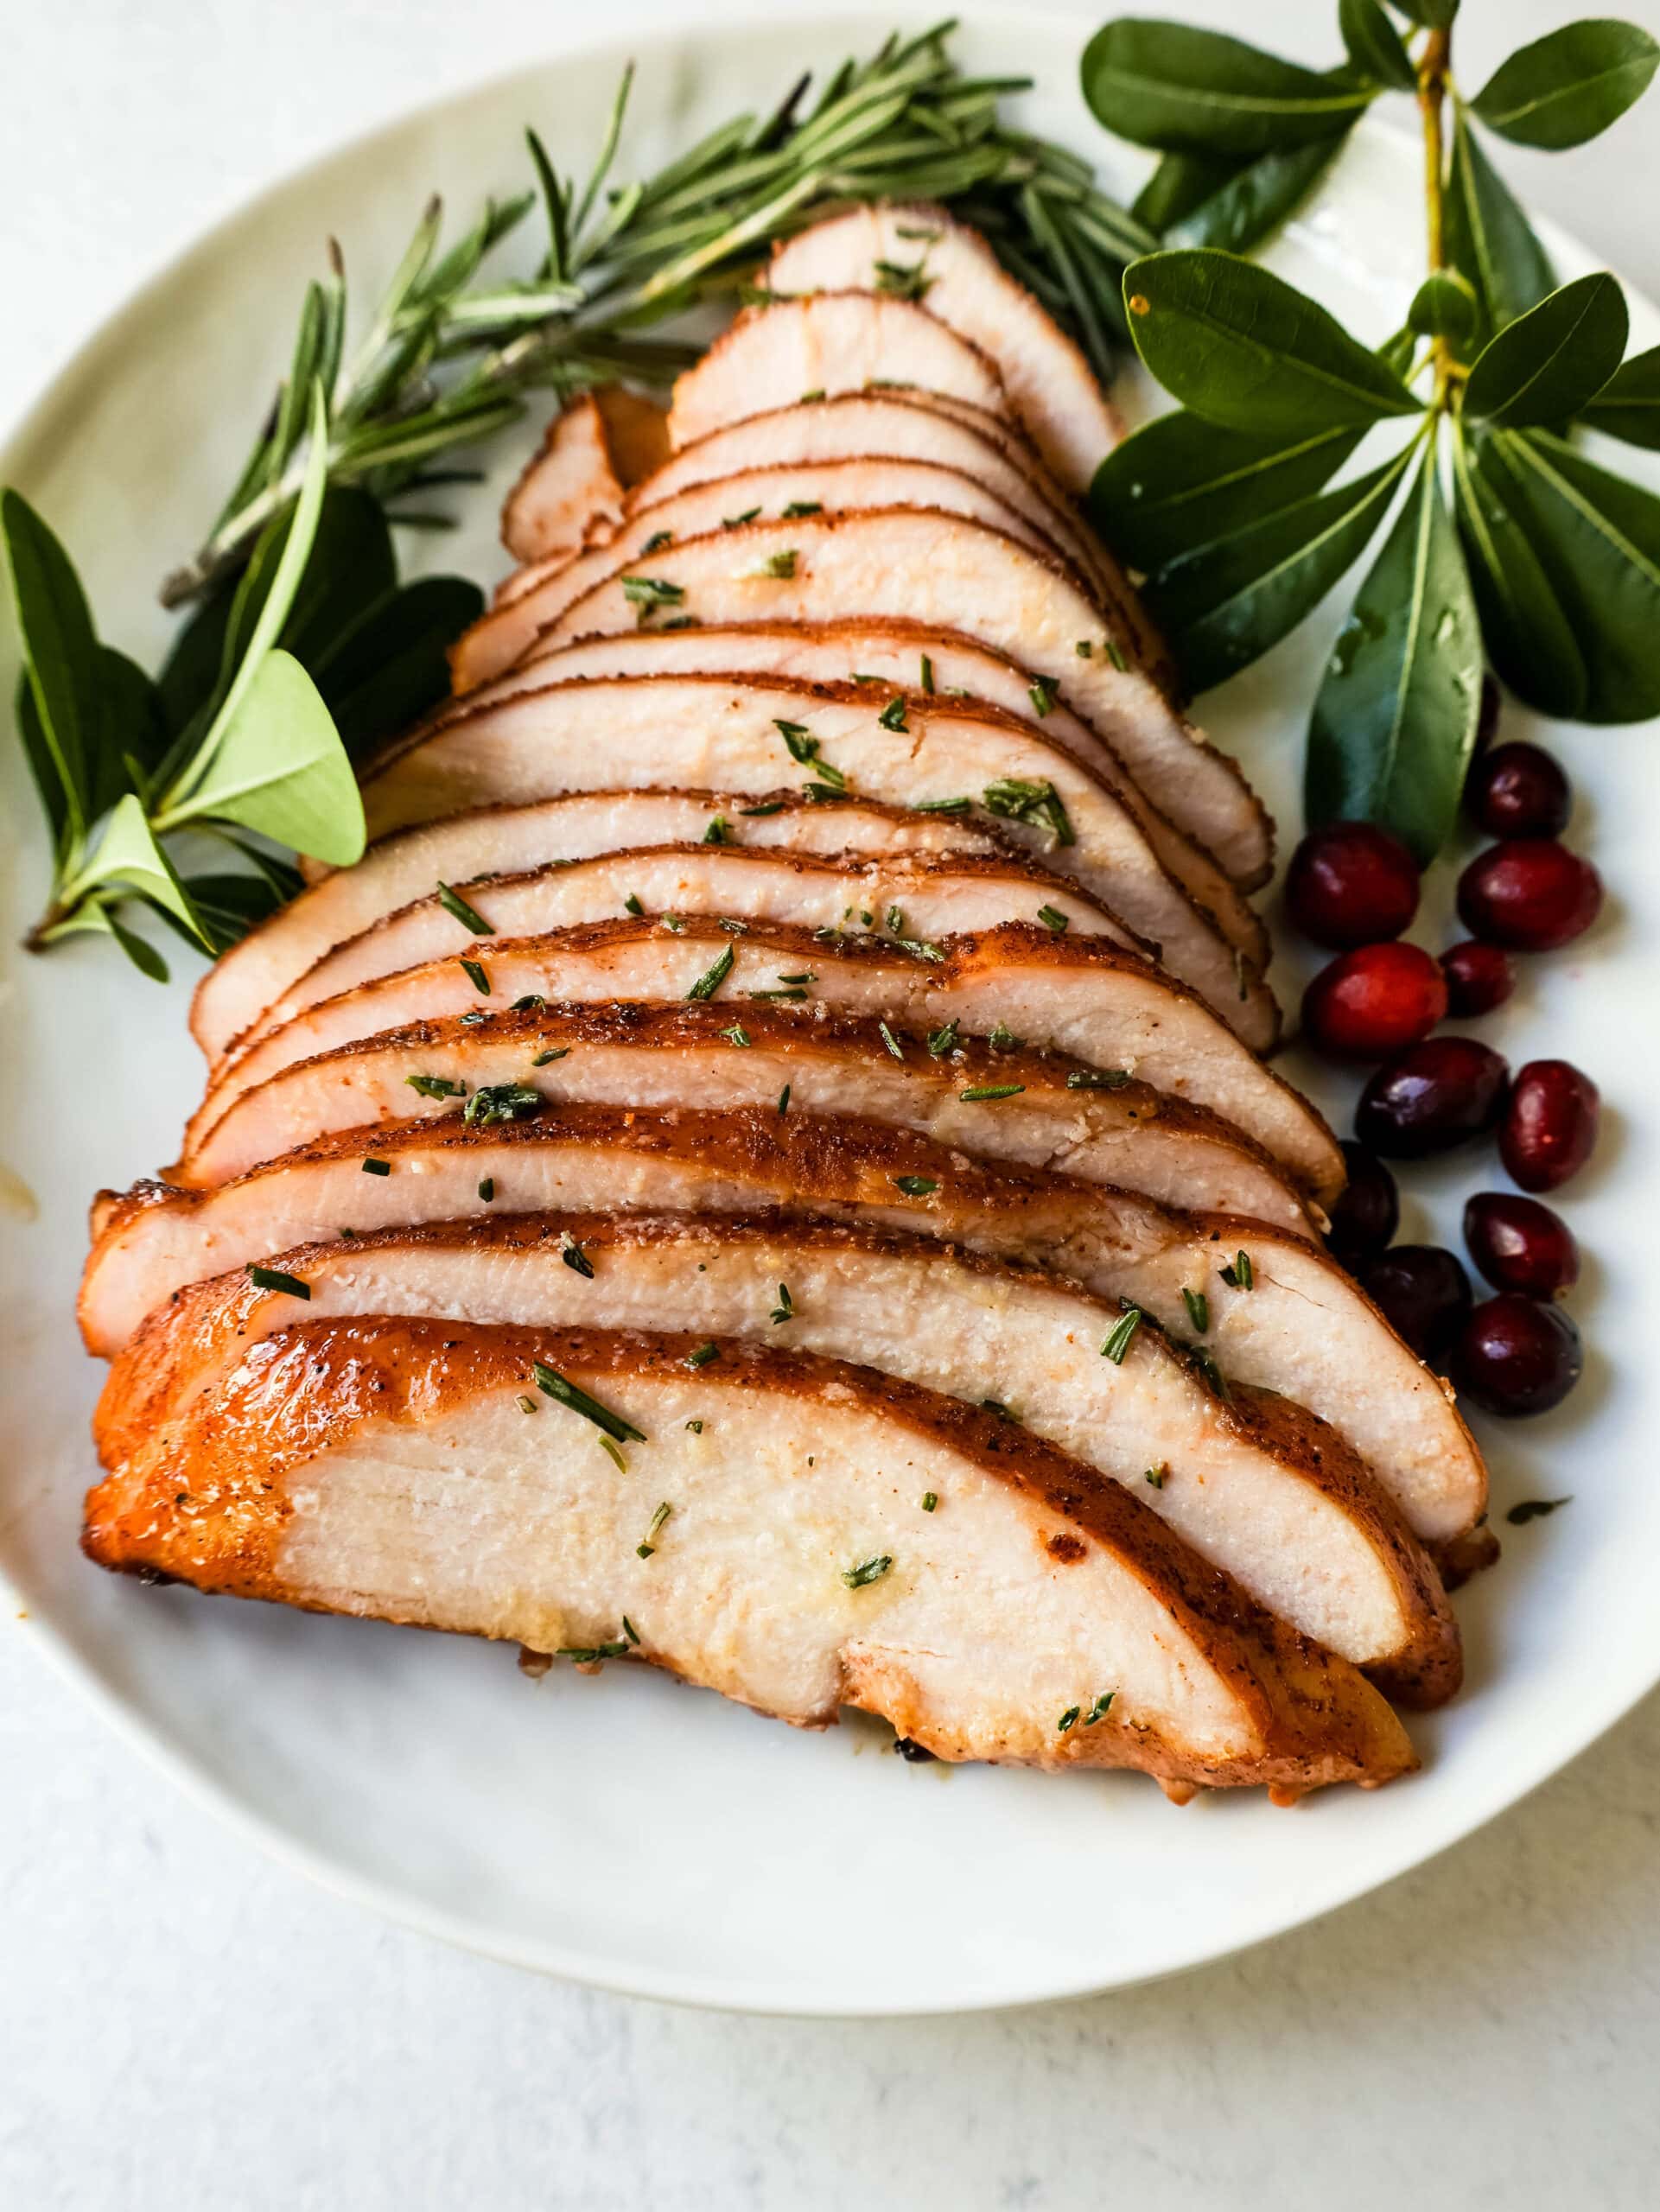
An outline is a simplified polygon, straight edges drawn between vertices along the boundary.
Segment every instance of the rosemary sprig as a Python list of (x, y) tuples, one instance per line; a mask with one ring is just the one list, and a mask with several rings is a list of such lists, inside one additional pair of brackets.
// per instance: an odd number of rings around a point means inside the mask
[[(338, 246), (303, 300), (288, 373), (239, 479), (201, 544), (163, 583), (163, 602), (179, 605), (242, 563), (262, 527), (296, 494), (304, 464), (302, 396), (320, 378), (329, 396), (328, 481), (366, 487), (395, 520), (430, 524), (442, 519), (410, 500), (454, 478), (442, 459), (486, 442), (519, 416), (526, 391), (547, 388), (561, 397), (622, 378), (660, 385), (695, 355), (675, 337), (646, 334), (696, 303), (736, 296), (768, 245), (846, 201), (887, 197), (944, 201), (983, 230), (1011, 271), (1030, 284), (1085, 346), (1104, 377), (1113, 331), (1122, 330), (1121, 270), (1155, 243), (1154, 235), (1095, 188), (1088, 165), (1059, 147), (1006, 125), (999, 105), (1026, 79), (965, 77), (949, 57), (949, 20), (908, 41), (892, 35), (872, 56), (843, 63), (812, 104), (805, 73), (769, 113), (738, 115), (652, 175), (622, 186), (612, 182), (634, 73), (624, 72), (594, 168), (581, 188), (562, 175), (536, 131), (525, 134), (535, 188), (485, 206), (468, 232), (441, 251), (442, 204), (431, 200), (356, 346), (347, 346), (347, 277)], [(507, 278), (480, 273), (487, 257), (520, 227), (540, 200), (543, 252), (526, 274)]]

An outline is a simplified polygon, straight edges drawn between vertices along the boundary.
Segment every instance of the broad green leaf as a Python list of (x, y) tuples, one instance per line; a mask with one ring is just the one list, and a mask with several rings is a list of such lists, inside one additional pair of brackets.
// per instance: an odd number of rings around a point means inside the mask
[(1197, 692), (1221, 682), (1269, 649), (1306, 618), (1359, 554), (1381, 520), (1410, 459), (1411, 448), (1367, 476), (1282, 510), (1280, 513), (1173, 562), (1153, 578), (1145, 593), (1149, 611), (1169, 639), (1189, 687)]
[(1459, 539), (1443, 499), (1433, 440), (1425, 451), (1417, 478), (1337, 640), (1315, 702), (1308, 738), (1305, 783), (1306, 817), (1311, 825), (1338, 819), (1368, 820), (1392, 831), (1427, 865), (1452, 832), (1476, 733), (1483, 670), (1480, 628)]
[(1345, 133), (1291, 149), (1263, 155), (1240, 168), (1217, 192), (1170, 226), (1164, 234), (1170, 246), (1213, 247), (1243, 254), (1262, 242), (1299, 204), (1343, 149)]
[(1253, 156), (1328, 137), (1364, 110), (1372, 97), (1371, 88), (1337, 82), (1221, 34), (1167, 22), (1125, 17), (1103, 26), (1086, 47), (1080, 68), (1084, 97), (1096, 117), (1110, 131), (1135, 143), (1206, 156)]
[(1483, 312), (1479, 336), (1495, 332), (1550, 293), (1555, 281), (1548, 258), (1523, 213), (1477, 143), (1462, 106), (1455, 108), (1445, 215), (1447, 258), (1470, 281)]
[(1588, 683), (1580, 716), (1587, 721), (1610, 724), (1648, 719), (1660, 713), (1660, 499), (1585, 460), (1561, 440), (1537, 431), (1498, 431), (1478, 447), (1484, 461), (1493, 454), (1506, 471), (1528, 532), (1583, 656)]
[(1132, 215), (1155, 234), (1161, 234), (1206, 201), (1236, 175), (1242, 163), (1226, 157), (1184, 153), (1165, 154), (1131, 207)]
[(1377, 349), (1379, 356), (1392, 371), (1404, 380), (1411, 368), (1417, 352), (1415, 332), (1409, 327), (1400, 330)]
[(66, 859), (70, 842), (68, 804), (64, 785), (41, 721), (34, 691), (26, 670), (19, 675), (14, 697), (14, 713), (18, 739), (51, 832), (54, 855), (60, 866)]
[(1625, 361), (1583, 411), (1583, 424), (1631, 444), (1651, 449), (1660, 448), (1660, 347), (1654, 347)]
[(1609, 19), (1590, 19), (1570, 23), (1518, 49), (1504, 61), (1470, 105), (1483, 124), (1514, 143), (1551, 150), (1579, 145), (1600, 134), (1628, 110), (1646, 89), (1660, 63), (1660, 44), (1637, 25)]
[(96, 791), (100, 811), (153, 773), (165, 753), (168, 734), (159, 690), (145, 671), (118, 649), (105, 645), (99, 647), (99, 671), (105, 741)]
[(1377, 0), (1339, 0), (1339, 27), (1350, 60), (1364, 78), (1377, 85), (1410, 91), (1415, 87), (1416, 72), (1399, 34)]
[(1265, 437), (1301, 437), (1320, 429), (1364, 426), (1387, 416), (1416, 412), (1421, 404), (1387, 365), (1353, 338), (1319, 304), (1268, 271), (1224, 252), (1185, 249), (1142, 257), (1126, 270), (1123, 283), (1132, 334), (1146, 366), (1178, 400), (1207, 419)]
[(1150, 572), (1307, 498), (1323, 486), (1352, 453), (1363, 432), (1346, 429), (1320, 431), (1298, 440), (1265, 439), (1221, 427), (1180, 410), (1154, 419), (1115, 448), (1099, 466), (1090, 493), (1090, 508), (1094, 522), (1121, 558), (1135, 568)]
[(446, 696), (449, 689), (448, 646), (483, 612), (484, 596), (474, 585), (454, 576), (423, 579), (401, 589), (364, 618), (319, 672), (319, 682), (349, 755), (359, 759), (380, 741), (398, 733)]
[(99, 754), (102, 710), (98, 642), (86, 595), (67, 553), (48, 525), (21, 493), (9, 487), (0, 493), (0, 527), (24, 658), (25, 672), (35, 709), (30, 763), (48, 760), (62, 795), (60, 807), (50, 809), (73, 837), (80, 835), (96, 817), (93, 790)]
[(239, 940), (256, 923), (266, 918), (283, 902), (264, 879), (251, 874), (203, 874), (186, 879), (184, 886), (216, 955)]
[(1465, 391), (1464, 414), (1511, 427), (1563, 423), (1571, 420), (1608, 382), (1620, 364), (1630, 326), (1624, 296), (1613, 276), (1601, 272), (1569, 283), (1499, 331), (1473, 363)]
[(241, 708), (283, 628), (305, 572), (327, 488), (328, 451), (327, 412), (321, 387), (314, 385), (310, 421), (310, 448), (304, 476), (270, 582), (243, 645), (234, 602), (229, 627), (238, 632), (240, 649), (206, 736), (169, 798), (167, 810), (175, 813), (186, 807), (199, 816), (204, 810), (195, 801), (204, 779), (211, 775), (215, 756), (238, 721)]
[(228, 821), (252, 830), (295, 851), (334, 866), (349, 865), (362, 855), (366, 835), (361, 798), (347, 756), (321, 696), (301, 664), (283, 650), (264, 654), (251, 683), (239, 687), (236, 710), (217, 740), (212, 760), (177, 819)]
[(1455, 269), (1433, 272), (1418, 289), (1408, 313), (1409, 329), (1422, 336), (1444, 338), (1456, 349), (1466, 346), (1476, 332), (1480, 309), (1470, 281)]
[(1474, 446), (1461, 432), (1455, 439), (1453, 456), (1455, 509), (1487, 651), (1501, 678), (1523, 702), (1541, 712), (1567, 719), (1578, 719), (1588, 688), (1584, 662), (1558, 597), (1515, 510), (1504, 473), (1485, 465)]
[(131, 963), (149, 980), (164, 984), (169, 980), (169, 971), (165, 960), (154, 946), (124, 924), (116, 912), (100, 906), (94, 910), (102, 917), (102, 923)]
[(137, 797), (129, 791), (116, 804), (96, 849), (65, 888), (66, 900), (73, 901), (91, 891), (118, 887), (141, 895), (174, 916), (204, 944), (206, 935), (199, 930), (188, 897), (176, 874), (157, 841)]

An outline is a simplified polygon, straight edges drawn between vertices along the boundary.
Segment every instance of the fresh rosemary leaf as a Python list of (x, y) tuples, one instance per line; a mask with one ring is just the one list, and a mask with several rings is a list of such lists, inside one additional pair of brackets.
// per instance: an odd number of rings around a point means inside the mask
[(435, 1099), (464, 1096), (466, 1087), (464, 1084), (448, 1077), (421, 1073), (409, 1075), (404, 1079), (407, 1085), (422, 1096)]
[(1000, 779), (984, 789), (983, 801), (988, 811), (1001, 818), (1040, 823), (1048, 829), (1054, 842), (1059, 846), (1071, 846), (1077, 839), (1063, 803), (1052, 782), (1009, 778)]
[(462, 1119), (465, 1125), (485, 1127), (530, 1119), (543, 1111), (546, 1103), (540, 1093), (527, 1084), (511, 1083), (481, 1086), (474, 1091), (463, 1109)]
[(311, 1298), (311, 1288), (308, 1283), (289, 1273), (250, 1263), (246, 1270), (250, 1281), (255, 1287), (264, 1290), (283, 1293), (307, 1301)]
[(793, 1303), (787, 1284), (780, 1282), (778, 1287), (778, 1303), (769, 1314), (770, 1320), (776, 1326), (795, 1319)]
[(1203, 1335), (1209, 1331), (1209, 1306), (1207, 1294), (1183, 1287), (1181, 1294), (1190, 1325), (1197, 1334)]
[(1134, 1079), (1126, 1070), (1081, 1068), (1068, 1071), (1065, 1087), (1073, 1090), (1118, 1090), (1128, 1086)]
[(462, 958), (459, 963), (477, 991), (482, 995), (490, 995), (492, 987), (487, 974), (480, 963), (469, 958)]
[(901, 733), (907, 729), (904, 696), (897, 693), (881, 711), (877, 719), (881, 727), (892, 732)]
[(1132, 1305), (1125, 1312), (1102, 1344), (1100, 1354), (1116, 1364), (1122, 1365), (1144, 1318), (1141, 1310)]
[(719, 1346), (712, 1341), (707, 1341), (692, 1351), (686, 1356), (684, 1364), (696, 1370), (719, 1359)]
[(392, 1172), (391, 1164), (385, 1160), (368, 1156), (361, 1162), (361, 1172), (379, 1177), (388, 1177)]
[(1064, 933), (1069, 926), (1070, 918), (1053, 906), (1046, 904), (1039, 909), (1037, 918), (1048, 930), (1056, 934)]
[(578, 1243), (567, 1232), (562, 1236), (560, 1242), (560, 1255), (564, 1264), (574, 1272), (586, 1279), (594, 1279), (595, 1268)]
[(582, 1415), (617, 1443), (646, 1440), (645, 1433), (572, 1382), (550, 1365), (538, 1361), (532, 1363), (532, 1375), (538, 1389), (557, 1402)]
[(1222, 1281), (1231, 1287), (1248, 1292), (1254, 1287), (1254, 1268), (1250, 1254), (1241, 1248), (1237, 1253), (1233, 1262), (1223, 1267), (1219, 1271)]
[(713, 999), (731, 971), (735, 957), (734, 947), (728, 944), (722, 951), (711, 965), (691, 986), (685, 995), (688, 1001), (706, 1001)]
[(881, 1579), (890, 1571), (894, 1562), (891, 1555), (879, 1554), (867, 1559), (855, 1566), (843, 1570), (841, 1578), (849, 1589), (864, 1587)]
[(1022, 1084), (1011, 1084), (972, 1086), (959, 1092), (959, 1098), (964, 1103), (991, 1102), (1021, 1094), (1026, 1087)]
[(939, 1187), (938, 1180), (914, 1175), (902, 1175), (893, 1178), (895, 1185), (902, 1193), (909, 1197), (919, 1198), (932, 1195)]

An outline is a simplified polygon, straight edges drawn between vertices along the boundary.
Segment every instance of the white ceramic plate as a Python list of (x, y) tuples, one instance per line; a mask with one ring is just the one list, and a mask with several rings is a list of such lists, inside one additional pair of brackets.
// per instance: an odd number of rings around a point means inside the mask
[[(1588, 940), (1535, 969), (1491, 1035), (1516, 1058), (1563, 1053), (1595, 1073), (1607, 1102), (1603, 1152), (1567, 1206), (1591, 1260), (1577, 1302), (1592, 1347), (1585, 1383), (1566, 1408), (1532, 1427), (1489, 1433), (1498, 1511), (1525, 1496), (1574, 1494), (1570, 1509), (1506, 1535), (1504, 1561), (1461, 1598), (1471, 1681), (1450, 1711), (1413, 1726), (1426, 1770), (1378, 1795), (1333, 1790), (1288, 1815), (1256, 1796), (1212, 1797), (1179, 1814), (1145, 1781), (906, 1766), (873, 1724), (803, 1736), (631, 1668), (528, 1681), (506, 1649), (145, 1588), (92, 1569), (75, 1549), (80, 1498), (93, 1470), (86, 1427), (101, 1372), (82, 1356), (71, 1317), (88, 1196), (166, 1160), (201, 1074), (183, 1026), (187, 977), (161, 992), (91, 946), (35, 961), (11, 950), (42, 893), (43, 841), (14, 745), (3, 741), (7, 1052), (0, 1058), (0, 1160), (39, 1200), (34, 1225), (0, 1217), (7, 1255), (0, 1335), (0, 1555), (34, 1635), (180, 1780), (291, 1863), (404, 1921), (512, 1961), (636, 1993), (766, 2011), (868, 2014), (1000, 2005), (1121, 1985), (1202, 1962), (1317, 1915), (1421, 1861), (1514, 1802), (1607, 1726), (1660, 1676), (1660, 1491), (1649, 1458), (1660, 1423), (1660, 1279), (1644, 1236), (1660, 1185), (1653, 945), (1660, 943), (1660, 760), (1653, 731), (1551, 731), (1580, 794), (1574, 830), (1611, 883), (1611, 912)], [(214, 511), (282, 359), (302, 288), (336, 232), (360, 284), (385, 274), (433, 188), (459, 213), (522, 182), (521, 125), (533, 118), (569, 168), (584, 164), (625, 54), (620, 48), (553, 63), (414, 116), (279, 186), (162, 274), (81, 353), (0, 455), (0, 478), (22, 486), (67, 539), (110, 637), (153, 664), (167, 635), (152, 587)], [(1364, 128), (1325, 192), (1275, 250), (1274, 263), (1377, 341), (1396, 326), (1418, 274), (1417, 152), (1407, 141)], [(899, 7), (875, 16), (741, 29), (652, 48), (624, 159), (656, 162), (737, 108), (767, 105), (805, 60), (825, 65), (910, 15)], [(1336, 607), (1206, 706), (1212, 730), (1241, 755), (1290, 836), (1304, 712)], [(970, 67), (1036, 76), (1031, 116), (1132, 188), (1135, 177), (1090, 123), (1075, 88), (1078, 29), (1021, 11), (976, 13), (958, 48)], [(1480, 1155), (1415, 1179), (1406, 1233), (1456, 1239), (1458, 1203), (1496, 1173)], [(503, 568), (493, 516), (521, 445), (436, 556), (488, 583)], [(1347, 1121), (1351, 1088), (1304, 1069), (1334, 1120)], [(1442, 870), (1425, 942), (1443, 942), (1452, 870)], [(1633, 348), (1660, 339), (1660, 317), (1634, 301)], [(0, 651), (0, 698), (16, 676), (10, 639)], [(1588, 257), (1554, 238), (1564, 276)]]

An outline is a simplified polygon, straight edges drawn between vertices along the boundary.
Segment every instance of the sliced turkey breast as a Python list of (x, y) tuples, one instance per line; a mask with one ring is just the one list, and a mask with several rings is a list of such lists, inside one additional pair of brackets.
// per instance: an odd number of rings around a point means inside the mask
[(848, 289), (747, 308), (697, 362), (676, 380), (668, 426), (671, 446), (679, 449), (735, 421), (801, 402), (865, 389), (915, 389), (958, 400), (1006, 419), (1015, 419), (1001, 379), (987, 353), (923, 308), (900, 298)]
[(1040, 1265), (1072, 1278), (1103, 1300), (1129, 1301), (1205, 1352), (1227, 1378), (1287, 1395), (1322, 1417), (1364, 1459), (1421, 1538), (1443, 1543), (1466, 1534), (1485, 1509), (1485, 1474), (1472, 1440), (1437, 1377), (1415, 1357), (1345, 1271), (1300, 1238), (1226, 1216), (1174, 1212), (1145, 1198), (1060, 1176), (990, 1166), (947, 1145), (868, 1121), (777, 1111), (771, 1106), (726, 1113), (588, 1105), (544, 1109), (520, 1122), (466, 1125), (456, 1118), (326, 1140), (208, 1193), (168, 1193), (147, 1185), (115, 1204), (83, 1277), (80, 1313), (90, 1350), (108, 1357), (171, 1292), (289, 1247), (328, 1240), (348, 1220), (359, 1233), (499, 1212), (629, 1211), (817, 1216), (935, 1236), (1002, 1261)]
[(1105, 943), (1023, 923), (907, 947), (891, 938), (690, 916), (664, 920), (622, 918), (521, 939), (476, 938), (467, 972), (454, 957), (375, 980), (308, 1008), (226, 1066), (188, 1127), (182, 1180), (201, 1179), (190, 1165), (207, 1135), (238, 1097), (300, 1060), (418, 1021), (456, 1017), (535, 995), (552, 1000), (672, 1001), (690, 997), (740, 1008), (783, 994), (811, 1021), (821, 1009), (880, 1019), (926, 1034), (955, 1022), (974, 1036), (1008, 1032), (1106, 1070), (1129, 1072), (1163, 1091), (1220, 1115), (1265, 1147), (1314, 1199), (1327, 1205), (1345, 1180), (1341, 1153), (1316, 1109), (1262, 1063), (1198, 1001), (1145, 963)]
[[(1384, 1782), (1416, 1764), (1399, 1722), (1354, 1669), (1276, 1624), (1117, 1485), (989, 1413), (841, 1362), (730, 1341), (696, 1368), (694, 1339), (565, 1329), (544, 1332), (409, 1321), (292, 1327), (256, 1344), (196, 1416), (118, 1469), (90, 1497), (84, 1545), (105, 1567), (175, 1575), (201, 1589), (513, 1640), (593, 1670), (607, 1657), (635, 1656), (802, 1726), (824, 1726), (848, 1704), (881, 1714), (911, 1743), (941, 1758), (1148, 1771), (1180, 1801), (1195, 1787), (1266, 1783), (1283, 1799), (1328, 1781)], [(651, 1443), (607, 1454), (582, 1406)]]
[(1123, 436), (1123, 427), (1081, 350), (1033, 296), (1004, 270), (983, 237), (931, 205), (867, 204), (827, 219), (775, 245), (766, 279), (773, 292), (785, 294), (836, 293), (855, 286), (871, 291), (896, 289), (925, 302), (928, 310), (976, 346), (995, 363), (1011, 405), (1051, 466), (1073, 493), (1086, 492), (1102, 460)]
[(198, 982), (191, 1007), (191, 1032), (210, 1061), (217, 1060), (287, 988), (335, 947), (441, 885), (465, 887), (492, 873), (515, 874), (623, 849), (719, 838), (724, 843), (824, 854), (999, 853), (999, 838), (959, 816), (927, 815), (874, 801), (847, 800), (828, 808), (791, 788), (766, 794), (649, 790), (567, 793), (521, 806), (486, 806), (386, 836), (352, 868), (328, 873), (230, 947)]
[[(1290, 1402), (1212, 1384), (1155, 1326), (1058, 1278), (958, 1254), (913, 1238), (819, 1223), (532, 1215), (379, 1233), (275, 1255), (271, 1269), (309, 1294), (269, 1287), (241, 1271), (188, 1289), (148, 1319), (112, 1363), (94, 1424), (101, 1459), (113, 1468), (192, 1410), (258, 1339), (299, 1320), (404, 1316), (538, 1329), (578, 1326), (747, 1338), (855, 1362), (975, 1404), (993, 1396), (1032, 1430), (1128, 1486), (1209, 1560), (1237, 1578), (1257, 1601), (1411, 1701), (1438, 1702), (1456, 1689), (1460, 1663), (1456, 1628), (1433, 1567), (1388, 1497), (1332, 1431)], [(573, 1245), (590, 1273), (568, 1264)]]
[(624, 564), (651, 557), (673, 541), (734, 529), (763, 516), (786, 519), (805, 513), (855, 512), (900, 505), (964, 517), (995, 529), (1065, 573), (1074, 589), (1093, 606), (1095, 587), (1065, 559), (1053, 538), (1008, 502), (957, 469), (925, 461), (859, 457), (754, 466), (729, 477), (693, 485), (627, 516), (587, 549), (526, 570), (450, 648), (449, 658), (455, 690), (464, 694), (510, 668), (566, 609)]
[(1264, 880), (1271, 865), (1271, 823), (1237, 766), (1183, 720), (1149, 677), (1131, 667), (1091, 601), (1060, 569), (981, 522), (898, 507), (862, 513), (762, 521), (665, 548), (601, 583), (566, 610), (544, 633), (549, 645), (671, 623), (830, 621), (849, 617), (895, 618), (946, 625), (1011, 658), (1055, 691), (1105, 737), (1146, 794), (1248, 888)]
[[(978, 803), (1001, 821), (1005, 835), (1035, 850), (1121, 915), (1120, 896), (1148, 917), (1153, 899), (1145, 844), (1100, 778), (1040, 727), (982, 704), (848, 683), (814, 685), (789, 678), (683, 675), (581, 680), (523, 692), (417, 733), (381, 755), (366, 773), (364, 800), (371, 837), (484, 802), (524, 802), (594, 784), (772, 791), (793, 759), (811, 790), (825, 799), (843, 790), (894, 804), (967, 810)], [(1191, 983), (1255, 1048), (1266, 1048), (1277, 1033), (1277, 1007), (1252, 965), (1189, 905), (1165, 897), (1159, 908), (1161, 957), (1173, 976)]]
[[(1060, 1168), (1088, 1182), (1110, 1183), (1163, 1201), (1259, 1218), (1307, 1241), (1313, 1228), (1303, 1201), (1269, 1156), (1226, 1122), (1139, 1084), (1019, 1043), (987, 1044), (944, 1027), (918, 1044), (877, 1023), (820, 1013), (805, 1021), (790, 1003), (748, 1000), (737, 1013), (723, 1003), (548, 1004), (417, 1025), (297, 1063), (245, 1095), (214, 1127), (179, 1179), (207, 1188), (327, 1136), (357, 1130), (377, 1141), (410, 1116), (457, 1123), (472, 1097), (509, 1102), (522, 1090), (541, 1102), (614, 1104), (646, 1112), (744, 1109), (857, 1116), (1021, 1166)], [(110, 1226), (116, 1201), (106, 1192), (92, 1209), (95, 1236)], [(988, 1115), (983, 1090), (1005, 1092)]]
[[(894, 689), (924, 689), (932, 683), (938, 696), (988, 703), (1041, 728), (1092, 768), (1131, 818), (1157, 865), (1256, 966), (1266, 966), (1269, 942), (1260, 918), (1210, 854), (1179, 830), (1142, 792), (1103, 738), (1017, 664), (957, 632), (898, 620), (847, 620), (824, 624), (751, 622), (681, 631), (618, 633), (544, 647), (491, 685), (445, 709), (435, 720), (448, 720), (522, 690), (588, 677), (683, 673), (775, 674), (818, 683), (875, 677)], [(1162, 904), (1135, 925), (1158, 941), (1179, 938), (1182, 933)], [(1144, 901), (1168, 902), (1168, 890), (1151, 885), (1134, 894)], [(1127, 843), (1118, 866), (1131, 867), (1133, 846)], [(1148, 872), (1148, 860), (1135, 856), (1136, 873)]]
[(502, 542), (518, 561), (530, 563), (576, 551), (595, 525), (621, 520), (626, 487), (640, 480), (667, 453), (666, 419), (661, 410), (619, 386), (585, 393), (562, 410), (550, 423), (542, 448), (517, 481), (502, 510)]
[[(875, 929), (909, 945), (1018, 920), (1106, 939), (1147, 957), (1157, 952), (1070, 882), (1034, 864), (1011, 856), (813, 855), (702, 842), (620, 850), (514, 874), (485, 876), (413, 902), (334, 948), (275, 1001), (239, 1041), (238, 1052), (323, 999), (432, 960), (473, 955), (480, 934), (519, 938), (627, 913), (657, 916), (691, 914), (781, 921), (808, 929)], [(714, 826), (723, 836), (726, 817), (715, 817)]]
[(790, 406), (734, 423), (682, 448), (626, 496), (631, 517), (684, 490), (757, 467), (878, 456), (942, 464), (971, 477), (1018, 512), (1059, 550), (1119, 613), (1130, 613), (1138, 602), (1122, 570), (1043, 466), (996, 416), (934, 404), (925, 393), (865, 391)]

